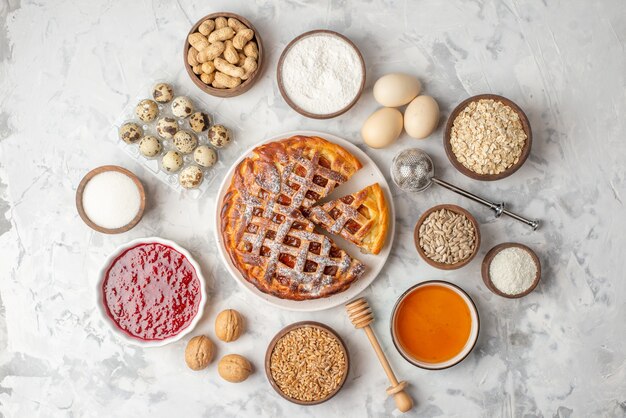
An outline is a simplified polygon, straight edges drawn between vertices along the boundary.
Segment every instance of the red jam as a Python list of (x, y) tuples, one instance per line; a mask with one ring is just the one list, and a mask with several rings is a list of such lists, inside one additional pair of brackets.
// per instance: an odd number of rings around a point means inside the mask
[(127, 250), (114, 260), (107, 272), (103, 285), (103, 295), (107, 313), (120, 329), (130, 336), (147, 341), (162, 340), (176, 335), (189, 326), (198, 311), (201, 298), (201, 285), (194, 268), (185, 256), (169, 246), (156, 243), (147, 243), (138, 245)]

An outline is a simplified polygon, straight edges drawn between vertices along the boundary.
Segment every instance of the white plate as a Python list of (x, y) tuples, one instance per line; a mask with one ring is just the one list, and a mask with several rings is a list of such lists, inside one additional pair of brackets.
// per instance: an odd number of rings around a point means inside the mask
[[(395, 211), (388, 183), (382, 173), (368, 155), (350, 142), (334, 135), (313, 131), (295, 131), (278, 135), (254, 145), (235, 161), (223, 180), (217, 195), (215, 211), (215, 237), (221, 257), (233, 278), (248, 291), (271, 305), (284, 309), (296, 311), (317, 311), (331, 308), (343, 304), (352, 299), (369, 286), (377, 276), (387, 260), (393, 242), (395, 227)], [(220, 208), (226, 191), (230, 184), (234, 170), (241, 161), (250, 154), (252, 150), (262, 144), (288, 138), (295, 135), (319, 136), (343, 147), (359, 159), (363, 166), (349, 181), (336, 188), (324, 201), (330, 200), (348, 194), (356, 192), (374, 183), (379, 183), (384, 192), (390, 212), (389, 227), (385, 245), (378, 255), (362, 254), (357, 247), (338, 236), (331, 236), (338, 246), (365, 264), (366, 270), (363, 276), (343, 292), (324, 298), (310, 300), (296, 301), (280, 298), (264, 293), (246, 280), (233, 264), (225, 248), (221, 234)]]
[[(143, 347), (159, 347), (179, 340), (193, 330), (202, 316), (206, 301), (205, 281), (200, 267), (188, 251), (172, 241), (156, 237), (148, 237), (133, 240), (118, 247), (108, 256), (99, 272), (99, 278), (96, 291), (96, 305), (104, 321), (109, 324), (116, 335), (122, 340), (131, 344)], [(156, 243), (171, 247), (186, 257), (195, 270), (197, 276), (200, 283), (200, 291), (201, 299), (199, 304), (197, 313), (187, 328), (184, 329), (178, 334), (163, 340), (157, 340), (147, 341), (132, 337), (121, 330), (118, 326), (106, 312), (105, 303), (102, 290), (106, 273), (112, 262), (123, 252), (140, 244), (145, 244), (147, 243)]]

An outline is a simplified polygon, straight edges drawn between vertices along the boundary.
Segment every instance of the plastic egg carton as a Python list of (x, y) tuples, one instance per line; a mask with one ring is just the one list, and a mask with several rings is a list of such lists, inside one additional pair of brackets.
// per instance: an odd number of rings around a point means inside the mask
[[(135, 98), (131, 99), (116, 122), (114, 134), (117, 143), (130, 157), (144, 166), (147, 170), (164, 183), (174, 190), (197, 199), (208, 191), (216, 180), (222, 178), (226, 171), (227, 167), (222, 161), (222, 157), (240, 153), (241, 149), (236, 139), (237, 133), (232, 122), (219, 117), (209, 110), (209, 106), (189, 91), (181, 87), (176, 83), (165, 80), (157, 79), (148, 85), (142, 87), (139, 93)], [(222, 148), (215, 148), (208, 139), (208, 127), (204, 132), (197, 133), (192, 130), (189, 123), (189, 118), (178, 118), (172, 114), (171, 103), (157, 103), (159, 111), (158, 115), (152, 122), (143, 122), (135, 114), (136, 105), (142, 100), (147, 99), (154, 100), (152, 96), (152, 87), (159, 83), (166, 83), (172, 86), (174, 93), (174, 97), (185, 96), (191, 99), (194, 105), (194, 112), (200, 111), (208, 115), (210, 119), (210, 126), (221, 124), (230, 130), (231, 142)], [(187, 155), (183, 154), (183, 165), (177, 172), (171, 173), (166, 171), (162, 165), (162, 158), (170, 150), (177, 151), (172, 139), (165, 139), (159, 136), (156, 130), (156, 122), (163, 117), (170, 117), (176, 119), (180, 130), (186, 130), (195, 134), (198, 139), (198, 146), (206, 145), (212, 148), (217, 154), (217, 162), (211, 167), (205, 168), (195, 163), (193, 159), (193, 151)], [(144, 136), (151, 135), (159, 139), (162, 145), (162, 151), (154, 157), (147, 157), (140, 153), (139, 148), (140, 139), (133, 143), (127, 143), (120, 139), (119, 130), (124, 123), (132, 122), (142, 127)], [(199, 187), (192, 189), (184, 189), (179, 182), (179, 175), (182, 170), (191, 165), (197, 165), (203, 172), (203, 180)]]

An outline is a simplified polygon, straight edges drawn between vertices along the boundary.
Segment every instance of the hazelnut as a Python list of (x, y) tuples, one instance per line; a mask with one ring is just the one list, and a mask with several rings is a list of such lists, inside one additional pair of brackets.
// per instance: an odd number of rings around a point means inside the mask
[(219, 313), (216, 318), (215, 325), (215, 332), (217, 337), (224, 342), (229, 342), (237, 340), (240, 336), (243, 330), (243, 319), (241, 315), (238, 311), (232, 309), (228, 309)]
[(185, 361), (189, 368), (193, 370), (201, 370), (207, 367), (214, 357), (214, 345), (210, 339), (202, 334), (193, 338), (189, 341), (185, 350)]
[(218, 364), (218, 374), (225, 380), (234, 383), (238, 383), (247, 379), (252, 372), (252, 367), (249, 361), (243, 356), (235, 354), (230, 354), (223, 357)]

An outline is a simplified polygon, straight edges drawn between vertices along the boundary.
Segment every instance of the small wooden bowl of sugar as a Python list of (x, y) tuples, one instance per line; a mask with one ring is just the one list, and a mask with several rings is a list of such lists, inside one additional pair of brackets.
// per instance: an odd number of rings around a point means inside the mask
[(76, 206), (81, 219), (90, 227), (99, 232), (107, 234), (116, 234), (125, 232), (133, 228), (142, 218), (145, 208), (145, 192), (142, 184), (134, 173), (119, 166), (109, 165), (95, 168), (85, 175), (78, 186), (76, 194)]
[(481, 271), (483, 280), (488, 289), (498, 295), (507, 298), (520, 298), (529, 294), (537, 287), (541, 277), (541, 267), (540, 260), (532, 249), (522, 244), (509, 242), (497, 245), (490, 250), (486, 255), (483, 261)]

